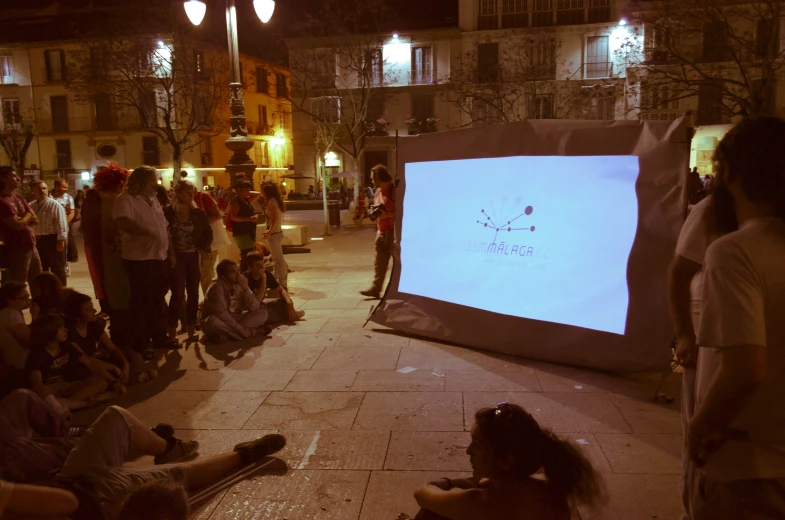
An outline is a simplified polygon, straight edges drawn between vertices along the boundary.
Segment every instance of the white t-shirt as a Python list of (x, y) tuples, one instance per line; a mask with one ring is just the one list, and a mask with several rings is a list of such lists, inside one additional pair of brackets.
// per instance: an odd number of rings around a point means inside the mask
[[(709, 204), (712, 197), (708, 196), (702, 200), (692, 208), (683, 226), (678, 239), (676, 249), (676, 254), (698, 264), (703, 265), (706, 252), (710, 244), (716, 239), (716, 235), (713, 231), (712, 216)], [(702, 289), (702, 272), (699, 272), (693, 279), (691, 287), (691, 296), (693, 323), (697, 331)]]
[(29, 350), (21, 345), (13, 334), (11, 333), (10, 328), (20, 324), (25, 324), (24, 316), (19, 310), (8, 307), (0, 310), (0, 354), (4, 363), (8, 365), (12, 366), (18, 370), (24, 370)]
[(14, 489), (14, 484), (6, 481), (0, 480), (0, 517), (2, 516), (9, 502)]
[(713, 479), (730, 480), (785, 477), (785, 358), (785, 221), (777, 218), (747, 220), (737, 231), (716, 240), (708, 249), (704, 270), (704, 285), (698, 341), (700, 346), (697, 380), (697, 408), (704, 399), (719, 362), (723, 348), (745, 345), (758, 345), (767, 347), (767, 367), (765, 380), (746, 407), (730, 427), (749, 432), (749, 441), (729, 441), (707, 460), (704, 472)]
[(168, 224), (158, 200), (154, 197), (148, 199), (141, 195), (133, 195), (125, 191), (115, 199), (112, 215), (113, 221), (122, 216), (137, 222), (135, 223), (148, 231), (143, 235), (132, 235), (126, 232), (122, 232), (121, 237), (122, 258), (126, 260), (138, 261), (149, 260), (165, 260), (168, 255), (169, 238), (168, 233)]
[(51, 194), (50, 197), (60, 204), (66, 211), (70, 209), (73, 210), (75, 207), (75, 202), (73, 198), (69, 193), (65, 192), (59, 197), (55, 197)]

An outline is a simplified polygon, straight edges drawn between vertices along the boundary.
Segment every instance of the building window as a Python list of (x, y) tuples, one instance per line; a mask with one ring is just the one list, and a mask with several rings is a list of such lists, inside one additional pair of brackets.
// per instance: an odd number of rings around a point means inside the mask
[(200, 143), (200, 152), (201, 162), (202, 166), (211, 166), (213, 163), (213, 159), (212, 142), (210, 137), (205, 137)]
[(70, 141), (69, 139), (55, 140), (56, 150), (56, 169), (72, 169), (72, 161)]
[(262, 67), (257, 67), (256, 72), (256, 84), (257, 92), (267, 94), (269, 94), (269, 90), (268, 73), (266, 69)]
[(108, 59), (107, 50), (102, 47), (91, 47), (89, 51), (89, 59), (90, 73), (92, 77), (97, 78), (106, 76), (108, 67)]
[(697, 123), (700, 125), (721, 124), (723, 121), (723, 98), (721, 86), (708, 84), (703, 84), (699, 86), (698, 99), (698, 119)]
[(286, 74), (277, 73), (276, 76), (276, 96), (279, 98), (287, 98), (289, 94), (287, 83)]
[(203, 50), (194, 50), (194, 71), (197, 78), (202, 78), (207, 76), (208, 72), (206, 67), (205, 58), (205, 54)]
[(551, 26), (554, 24), (553, 13), (553, 0), (533, 0), (532, 19), (532, 26), (538, 27), (547, 26)]
[(728, 41), (728, 28), (725, 22), (721, 21), (713, 21), (705, 24), (703, 31), (703, 57), (706, 62), (717, 62), (728, 61), (730, 56)]
[(529, 119), (550, 119), (554, 117), (554, 98), (553, 94), (544, 94), (542, 95), (529, 95), (527, 101), (527, 114)]
[(420, 84), (429, 84), (434, 83), (433, 58), (433, 54), (432, 47), (428, 46), (412, 47), (412, 58), (411, 84), (415, 85)]
[(434, 114), (434, 100), (433, 96), (414, 96), (412, 99), (412, 110), (413, 118), (418, 122), (426, 122), (429, 118), (433, 118)]
[(663, 62), (667, 61), (670, 56), (669, 50), (671, 43), (671, 35), (666, 27), (650, 25), (645, 25), (644, 29), (645, 31), (644, 39), (645, 57), (646, 61), (654, 63)]
[(211, 97), (204, 93), (196, 95), (193, 102), (194, 104), (193, 109), (194, 121), (200, 129), (206, 130), (212, 127), (212, 117), (213, 113), (211, 110), (212, 105), (211, 102)]
[(143, 142), (143, 164), (152, 166), (156, 166), (160, 165), (160, 154), (158, 138), (155, 136), (143, 136), (142, 140)]
[(593, 88), (589, 94), (586, 118), (592, 120), (616, 120), (615, 105), (616, 103), (615, 88)]
[(575, 25), (585, 23), (585, 17), (584, 0), (557, 0), (557, 25)]
[(319, 98), (314, 98), (310, 100), (311, 110), (311, 114), (316, 117), (319, 122), (323, 122), (336, 124), (340, 122), (340, 109), (341, 103), (339, 97), (321, 97)]
[(779, 33), (779, 24), (771, 19), (762, 19), (757, 21), (755, 35), (755, 54), (757, 59), (764, 59), (774, 57), (778, 54), (780, 36)]
[(107, 94), (101, 94), (96, 96), (94, 101), (96, 129), (99, 130), (113, 130), (117, 127), (112, 108), (110, 96)]
[(12, 56), (0, 56), (0, 84), (11, 84), (15, 82), (13, 62)]
[(49, 51), (45, 51), (44, 55), (45, 59), (46, 77), (47, 82), (60, 82), (65, 80), (65, 54), (63, 50), (53, 50)]
[(267, 106), (259, 105), (258, 108), (259, 123), (258, 134), (265, 135), (270, 133), (270, 128), (268, 116), (268, 110)]
[(496, 41), (495, 43), (482, 43), (478, 45), (478, 54), (477, 79), (479, 83), (494, 83), (500, 81), (499, 52), (499, 45)]
[(156, 93), (153, 91), (146, 91), (141, 94), (140, 104), (141, 114), (141, 124), (143, 128), (152, 128), (157, 126), (158, 122)]
[(20, 110), (19, 98), (4, 98), (2, 101), (2, 108), (3, 124), (7, 127), (11, 125), (20, 125), (22, 121)]
[(491, 105), (480, 99), (472, 99), (472, 122), (473, 126), (478, 127), (499, 122), (498, 110), (496, 106)]
[[(383, 58), (381, 49), (372, 49), (367, 52), (364, 58), (364, 74), (369, 86), (374, 87), (379, 87), (383, 85), (384, 72), (383, 69)], [(361, 81), (360, 87), (363, 86)]]
[(498, 28), (498, 9), (497, 11), (498, 0), (479, 0), (479, 3), (478, 30), (492, 30)]
[(69, 130), (68, 105), (66, 96), (51, 96), (50, 99), (52, 122), (52, 131), (57, 133), (68, 132)]
[(256, 141), (255, 144), (256, 158), (256, 162), (262, 167), (270, 167), (269, 150), (267, 141)]
[(612, 77), (612, 64), (609, 58), (609, 38), (606, 36), (598, 36), (596, 37), (589, 37), (587, 41), (587, 50), (585, 70), (585, 76), (587, 79)]
[(555, 79), (556, 65), (556, 43), (554, 39), (538, 39), (536, 40), (530, 40), (526, 48), (527, 53), (528, 69), (525, 71), (526, 79), (530, 81), (541, 80)]
[[(317, 87), (334, 87), (336, 78), (338, 74), (337, 55), (333, 49), (320, 49), (315, 51), (314, 76), (314, 81)], [(286, 97), (280, 95), (277, 97)]]
[(502, 14), (501, 18), (502, 22), (502, 28), (521, 28), (528, 27), (528, 15), (527, 8), (528, 0), (502, 0)]
[(609, 22), (611, 18), (610, 4), (610, 0), (590, 0), (588, 15), (588, 23), (600, 23)]

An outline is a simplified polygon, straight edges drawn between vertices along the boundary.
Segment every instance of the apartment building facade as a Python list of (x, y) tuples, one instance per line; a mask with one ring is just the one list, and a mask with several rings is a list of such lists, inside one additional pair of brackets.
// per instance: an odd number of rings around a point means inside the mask
[[(155, 123), (156, 116), (151, 115), (151, 121), (142, 121), (140, 115), (117, 108), (109, 96), (98, 98), (87, 104), (66, 87), (74, 56), (95, 41), (70, 41), (0, 44), (0, 131), (31, 128), (35, 136), (26, 156), (25, 167), (26, 179), (67, 177), (73, 190), (89, 185), (93, 173), (110, 160), (130, 169), (143, 164), (159, 167), (165, 187), (170, 185), (173, 174), (172, 151), (165, 141), (145, 127)], [(245, 105), (249, 135), (254, 141), (254, 148), (249, 154), (257, 164), (256, 181), (271, 180), (280, 184), (293, 161), (291, 107), (287, 100), (289, 75), (287, 69), (247, 55), (241, 55)], [(229, 97), (220, 104), (215, 121), (225, 121), (219, 134), (215, 129), (205, 128), (205, 134), (195, 140), (197, 144), (183, 153), (182, 168), (192, 174), (191, 180), (200, 185), (228, 185), (229, 179), (223, 168), (231, 154), (223, 145), (228, 136)], [(207, 47), (194, 54), (196, 60), (205, 53), (226, 53), (225, 49)], [(0, 161), (4, 164), (11, 162), (0, 149)], [(161, 42), (168, 47), (172, 42)]]

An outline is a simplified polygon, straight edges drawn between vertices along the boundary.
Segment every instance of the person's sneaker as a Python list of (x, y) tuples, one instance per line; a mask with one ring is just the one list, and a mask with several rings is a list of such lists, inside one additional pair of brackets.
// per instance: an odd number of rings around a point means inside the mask
[(303, 310), (299, 310), (295, 312), (296, 320), (298, 320), (302, 319), (305, 315), (305, 311)]
[(153, 369), (149, 369), (140, 373), (138, 379), (138, 383), (144, 383), (156, 379), (158, 376), (158, 372)]
[(154, 458), (154, 464), (158, 465), (163, 464), (168, 464), (188, 461), (193, 459), (198, 455), (199, 441), (184, 441), (172, 437), (167, 439), (167, 447), (165, 453), (158, 455)]
[(65, 266), (65, 275), (68, 277), (72, 276), (71, 275), (71, 267), (69, 262), (67, 262)]
[(360, 294), (367, 297), (376, 299), (380, 298), (380, 291), (379, 291), (372, 288), (366, 290), (360, 291)]
[(285, 437), (279, 434), (270, 434), (252, 441), (241, 443), (235, 446), (233, 451), (239, 454), (244, 464), (248, 464), (256, 462), (283, 449), (287, 443)]

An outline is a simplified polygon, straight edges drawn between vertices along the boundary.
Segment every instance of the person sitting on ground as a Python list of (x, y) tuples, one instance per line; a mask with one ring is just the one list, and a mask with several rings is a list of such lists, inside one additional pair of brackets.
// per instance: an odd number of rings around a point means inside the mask
[[(67, 341), (67, 330), (63, 318), (57, 315), (46, 314), (41, 316), (31, 324), (31, 351), (26, 364), (33, 390), (50, 406), (63, 417), (67, 418), (71, 415), (70, 411), (91, 406), (108, 398), (104, 393), (108, 386), (107, 380), (89, 360), (84, 354)], [(67, 381), (66, 371), (71, 363), (82, 363), (90, 369), (91, 375), (85, 379), (76, 381)], [(115, 369), (117, 375), (120, 371)]]
[[(483, 408), (477, 411), (471, 433), (471, 443), (467, 450), (473, 470), (472, 477), (464, 479), (443, 478), (426, 484), (415, 492), (415, 499), (422, 509), (416, 518), (420, 520), (506, 520), (516, 518), (567, 520), (571, 517), (570, 506), (575, 502), (594, 506), (603, 495), (601, 482), (588, 460), (569, 442), (560, 439), (547, 429), (542, 429), (532, 417), (520, 406), (503, 402), (492, 408)], [(410, 518), (403, 513), (397, 520)]]
[(8, 282), (0, 288), (0, 360), (7, 366), (19, 371), (24, 370), (29, 351), (30, 337), (30, 331), (22, 312), (30, 307), (30, 296), (23, 282)]
[[(183, 489), (193, 490), (208, 487), (245, 465), (253, 464), (281, 450), (287, 443), (282, 435), (274, 434), (236, 445), (232, 452), (191, 461), (196, 456), (199, 445), (198, 441), (182, 441), (174, 437), (174, 429), (168, 425), (159, 425), (152, 429), (144, 425), (127, 410), (111, 405), (86, 431), (83, 438), (70, 454), (57, 478), (57, 483), (78, 498), (78, 508), (69, 515), (74, 520), (136, 520), (143, 518), (150, 520), (188, 520), (189, 506)], [(155, 457), (155, 467), (127, 467), (125, 463), (140, 455), (151, 455)]]
[(30, 310), (32, 319), (35, 320), (41, 315), (46, 314), (55, 314), (64, 315), (63, 305), (66, 298), (74, 290), (69, 288), (64, 288), (58, 277), (50, 272), (43, 272), (34, 278), (30, 288), (32, 299)]
[[(265, 270), (265, 257), (260, 253), (255, 251), (248, 254), (245, 260), (248, 271), (242, 275), (248, 280), (248, 285), (256, 298), (266, 310), (268, 315), (267, 320), (268, 325), (286, 322), (294, 322), (304, 317), (305, 311), (297, 310), (289, 294), (278, 282), (274, 275), (270, 272)], [(267, 304), (263, 303), (269, 289), (278, 295), (278, 299)]]
[(236, 340), (244, 339), (255, 336), (267, 335), (271, 331), (270, 327), (265, 325), (267, 318), (267, 311), (261, 307), (259, 302), (249, 287), (248, 281), (240, 272), (238, 265), (229, 259), (220, 262), (217, 267), (217, 278), (211, 285), (207, 292), (202, 309), (202, 330), (213, 343), (224, 343), (230, 338)]
[[(99, 318), (91, 297), (80, 292), (74, 292), (65, 300), (65, 312), (68, 331), (68, 342), (76, 345), (95, 364), (102, 367), (108, 372), (119, 369), (118, 383), (123, 386), (131, 384), (142, 383), (156, 378), (158, 374), (156, 370), (145, 370), (143, 356), (130, 348), (121, 348), (116, 345), (105, 331), (106, 323), (103, 319)], [(82, 364), (72, 365), (75, 371), (69, 378), (83, 379), (89, 375), (89, 369)]]

